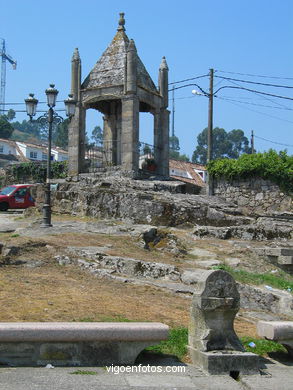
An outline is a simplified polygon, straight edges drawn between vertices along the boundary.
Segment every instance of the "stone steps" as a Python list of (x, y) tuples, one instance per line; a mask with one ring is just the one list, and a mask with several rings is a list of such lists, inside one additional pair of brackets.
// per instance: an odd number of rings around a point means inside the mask
[[(75, 263), (82, 268), (97, 276), (126, 283), (132, 283), (140, 285), (147, 285), (156, 287), (188, 297), (191, 297), (199, 280), (205, 272), (209, 272), (205, 269), (199, 268), (182, 269), (169, 264), (150, 262), (131, 258), (127, 258), (115, 256), (99, 255), (92, 254), (86, 249), (84, 253), (82, 248), (76, 248), (76, 255), (82, 257), (71, 261), (67, 255), (67, 264)], [(239, 283), (237, 283), (241, 298), (241, 308), (252, 310), (261, 310), (283, 315), (287, 315), (292, 317), (293, 307), (293, 295), (287, 291), (283, 291), (266, 286), (255, 286)], [(61, 264), (64, 264), (61, 256), (57, 256), (56, 260)], [(74, 253), (71, 246), (71, 255)]]
[(268, 261), (283, 268), (288, 272), (293, 273), (293, 247), (284, 247), (280, 248), (255, 248), (254, 250), (256, 254), (266, 257)]

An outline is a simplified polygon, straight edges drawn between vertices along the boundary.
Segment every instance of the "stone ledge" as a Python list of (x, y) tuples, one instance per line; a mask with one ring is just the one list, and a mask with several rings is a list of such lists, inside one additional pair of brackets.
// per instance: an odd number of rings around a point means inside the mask
[(257, 331), (259, 335), (268, 339), (273, 340), (282, 340), (290, 338), (293, 340), (293, 321), (259, 321), (257, 325)]
[(133, 323), (97, 322), (93, 323), (77, 322), (72, 323), (64, 322), (52, 322), (48, 323), (42, 322), (12, 323), (6, 323), (0, 323), (0, 342), (60, 342), (89, 341), (157, 341), (168, 339), (169, 327), (161, 323), (149, 323), (139, 322)]
[(168, 338), (169, 327), (161, 323), (63, 323), (38, 323), (0, 323), (0, 364), (15, 366), (41, 366), (49, 364), (56, 366), (95, 366), (133, 364), (141, 351), (146, 348)]
[(287, 350), (289, 355), (293, 360), (293, 321), (259, 321), (257, 325), (257, 329), (258, 335), (270, 340), (272, 340), (281, 343)]

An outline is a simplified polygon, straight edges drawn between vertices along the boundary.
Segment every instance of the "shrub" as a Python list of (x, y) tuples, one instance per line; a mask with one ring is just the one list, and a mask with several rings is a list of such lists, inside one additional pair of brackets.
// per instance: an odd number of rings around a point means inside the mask
[[(12, 174), (17, 181), (26, 180), (32, 180), (36, 182), (45, 182), (46, 178), (46, 173), (47, 169), (46, 164), (39, 163), (33, 162), (27, 162), (19, 164), (12, 166)], [(67, 160), (62, 162), (51, 162), (51, 178), (59, 179), (60, 178), (64, 178), (67, 176), (68, 168), (68, 164)]]
[(229, 180), (245, 178), (258, 177), (269, 180), (277, 184), (287, 192), (293, 192), (293, 156), (288, 156), (286, 150), (279, 153), (273, 150), (269, 150), (268, 152), (252, 154), (243, 154), (237, 159), (220, 159), (209, 162), (207, 169), (210, 174), (217, 178), (223, 177)]

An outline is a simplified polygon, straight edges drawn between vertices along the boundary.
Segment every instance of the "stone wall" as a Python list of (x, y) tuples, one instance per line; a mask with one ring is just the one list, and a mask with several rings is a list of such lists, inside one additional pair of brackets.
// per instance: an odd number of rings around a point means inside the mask
[(253, 178), (249, 179), (245, 179), (229, 181), (222, 179), (215, 180), (214, 189), (214, 194), (226, 200), (234, 202), (241, 207), (243, 212), (247, 214), (271, 214), (275, 212), (293, 212), (293, 203), (292, 194), (286, 193), (281, 190), (278, 185), (266, 180), (259, 178)]

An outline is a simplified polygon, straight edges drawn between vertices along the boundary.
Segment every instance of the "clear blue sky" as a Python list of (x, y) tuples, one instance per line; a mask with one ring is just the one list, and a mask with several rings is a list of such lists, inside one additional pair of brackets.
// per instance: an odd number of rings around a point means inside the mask
[[(79, 48), (82, 61), (82, 74), (84, 79), (115, 35), (120, 12), (125, 12), (127, 36), (135, 40), (139, 55), (156, 84), (162, 56), (166, 56), (169, 67), (169, 81), (173, 82), (207, 74), (210, 68), (217, 70), (216, 75), (281, 85), (293, 86), (292, 48), (293, 30), (293, 0), (221, 0), (200, 1), (196, 0), (150, 0), (146, 2), (134, 0), (112, 0), (107, 2), (94, 0), (58, 0), (46, 1), (22, 0), (6, 1), (0, 0), (1, 22), (0, 27), (0, 37), (6, 40), (7, 52), (19, 63), (16, 71), (7, 62), (6, 102), (21, 102), (32, 91), (41, 102), (45, 100), (44, 91), (53, 81), (59, 90), (59, 100), (66, 98), (70, 90), (70, 71), (71, 57), (75, 47)], [(218, 94), (219, 98), (214, 100), (214, 125), (229, 130), (241, 128), (249, 139), (252, 128), (256, 136), (280, 143), (293, 145), (292, 127), (293, 123), (293, 100), (285, 100), (234, 89), (223, 89)], [(181, 152), (191, 156), (196, 144), (196, 136), (207, 126), (208, 100), (205, 96), (192, 96), (191, 91), (195, 87), (187, 87), (176, 91), (175, 133), (180, 139)], [(152, 119), (150, 114), (141, 114), (141, 141), (152, 143)], [(277, 88), (237, 83), (249, 88), (293, 98), (293, 89)], [(271, 147), (281, 150), (287, 147), (255, 138), (255, 146), (258, 151), (267, 150)], [(101, 116), (91, 110), (88, 115), (87, 130), (89, 134), (95, 125), (102, 125)], [(215, 77), (215, 89), (227, 85), (236, 85)], [(204, 90), (208, 91), (208, 78), (195, 80)], [(273, 78), (254, 77), (223, 72), (228, 72), (279, 77)], [(24, 109), (24, 106), (6, 106), (10, 108)], [(19, 113), (17, 119), (22, 120), (26, 115)], [(293, 146), (286, 148), (292, 154)], [(39, 109), (45, 109), (46, 105), (40, 105)]]

